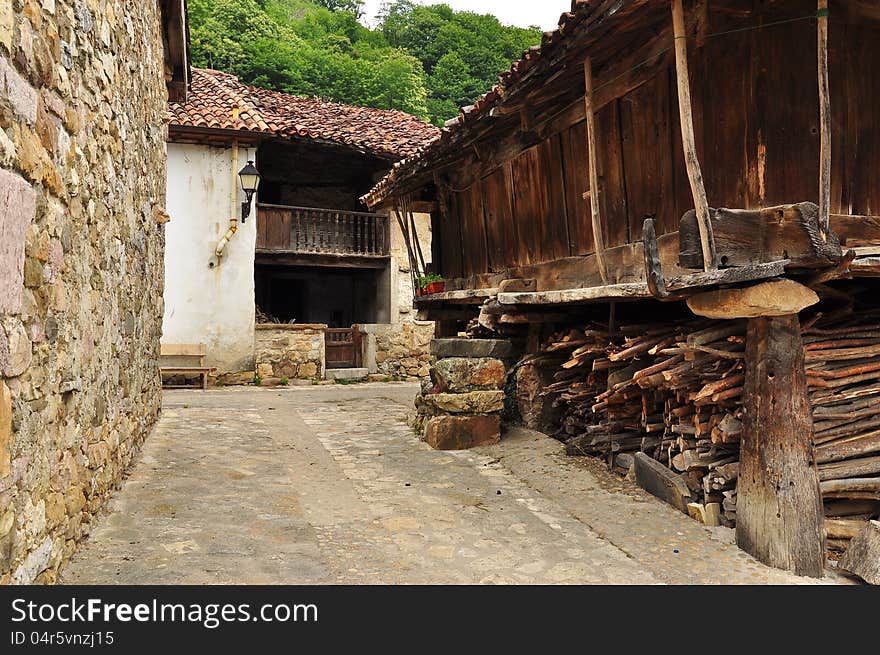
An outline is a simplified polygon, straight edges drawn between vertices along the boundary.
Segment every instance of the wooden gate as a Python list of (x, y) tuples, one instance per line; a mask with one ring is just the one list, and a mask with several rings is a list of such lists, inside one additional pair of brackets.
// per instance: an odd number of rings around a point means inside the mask
[(358, 326), (354, 325), (350, 328), (327, 328), (325, 334), (326, 368), (359, 368), (362, 362), (361, 343), (361, 336)]

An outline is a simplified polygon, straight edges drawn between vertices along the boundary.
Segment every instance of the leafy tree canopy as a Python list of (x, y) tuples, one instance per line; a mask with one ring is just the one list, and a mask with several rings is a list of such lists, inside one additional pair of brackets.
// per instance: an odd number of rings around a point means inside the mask
[(540, 29), (503, 26), (494, 16), (454, 11), (446, 4), (423, 6), (404, 0), (385, 3), (375, 30), (362, 25), (363, 0), (189, 0), (193, 65), (229, 71), (247, 83), (288, 92), (369, 107), (399, 109), (440, 124), (496, 82), (498, 73), (527, 48), (540, 41)]

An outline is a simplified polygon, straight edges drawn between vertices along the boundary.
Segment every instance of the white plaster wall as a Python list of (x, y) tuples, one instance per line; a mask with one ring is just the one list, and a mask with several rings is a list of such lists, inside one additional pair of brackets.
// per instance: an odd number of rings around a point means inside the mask
[[(247, 161), (247, 149), (239, 148), (238, 162), (232, 163), (232, 148), (170, 143), (168, 147), (167, 209), (172, 219), (166, 226), (165, 273), (163, 343), (205, 343), (207, 350), (207, 365), (216, 367), (218, 373), (254, 370), (254, 258), (256, 223), (254, 210), (244, 225), (239, 223), (237, 232), (226, 246), (223, 257), (218, 266), (209, 267), (218, 242), (229, 227), (231, 217), (240, 215), (240, 203), (245, 198), (234, 175)], [(233, 206), (231, 195), (233, 182), (237, 191)]]
[[(391, 324), (414, 321), (416, 312), (413, 308), (413, 289), (411, 279), (407, 245), (394, 212), (390, 212), (391, 230), (391, 254), (392, 258), (391, 267)], [(426, 264), (431, 263), (432, 256), (431, 247), (432, 242), (431, 219), (429, 214), (415, 213), (416, 230)], [(430, 324), (419, 320), (418, 324)]]

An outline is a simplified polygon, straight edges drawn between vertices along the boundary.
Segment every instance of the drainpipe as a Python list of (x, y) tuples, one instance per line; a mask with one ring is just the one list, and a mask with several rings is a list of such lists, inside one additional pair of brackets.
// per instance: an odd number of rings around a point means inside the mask
[(215, 249), (214, 255), (209, 262), (209, 269), (219, 265), (225, 248), (238, 229), (238, 219), (235, 212), (237, 203), (237, 188), (238, 180), (237, 176), (238, 156), (238, 142), (233, 140), (232, 151), (232, 163), (231, 167), (232, 173), (232, 183), (230, 195), (230, 203), (232, 210), (232, 216), (229, 227), (218, 243)]

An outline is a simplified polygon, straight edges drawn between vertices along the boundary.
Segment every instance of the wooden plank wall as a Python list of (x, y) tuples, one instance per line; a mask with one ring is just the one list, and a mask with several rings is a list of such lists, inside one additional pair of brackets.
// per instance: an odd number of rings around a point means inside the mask
[[(818, 155), (819, 147), (815, 20), (806, 20), (706, 39), (701, 47), (691, 46), (692, 88), (697, 143), (710, 206), (749, 208), (818, 199)], [(453, 195), (449, 217), (442, 222), (443, 274), (452, 279), (593, 252), (589, 201), (582, 196), (589, 188), (585, 124), (583, 120), (524, 151)], [(607, 248), (639, 240), (644, 219), (653, 215), (659, 235), (677, 231), (680, 217), (693, 206), (682, 152), (674, 68), (666, 68), (630, 92), (602, 107), (596, 117), (600, 150), (600, 195), (604, 234)], [(867, 63), (880, 61), (879, 24), (843, 18), (841, 11), (832, 14), (829, 41), (833, 123), (832, 213), (880, 214), (880, 139), (875, 102), (880, 95), (880, 66)], [(812, 3), (791, 2), (748, 18), (711, 11), (706, 29), (710, 33), (801, 16)]]

